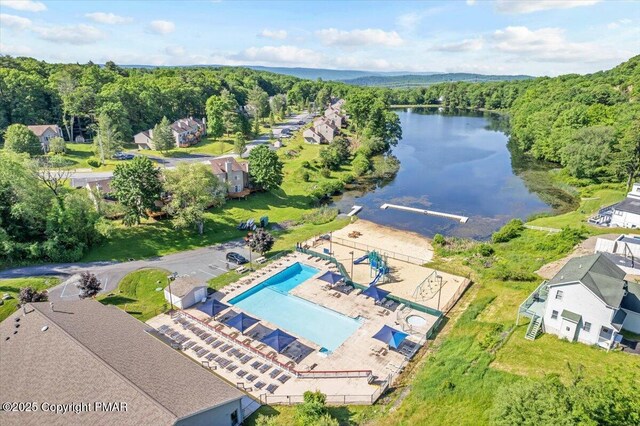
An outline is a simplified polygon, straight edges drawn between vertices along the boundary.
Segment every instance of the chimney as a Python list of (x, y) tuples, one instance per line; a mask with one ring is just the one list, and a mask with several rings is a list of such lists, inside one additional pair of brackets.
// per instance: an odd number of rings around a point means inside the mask
[(228, 175), (232, 170), (233, 163), (232, 160), (228, 159), (225, 162), (225, 170)]

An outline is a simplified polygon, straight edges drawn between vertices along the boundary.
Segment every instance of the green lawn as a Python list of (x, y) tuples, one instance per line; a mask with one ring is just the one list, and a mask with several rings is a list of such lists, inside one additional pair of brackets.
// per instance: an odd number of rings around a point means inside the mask
[[(131, 258), (146, 258), (201, 247), (242, 237), (245, 233), (236, 229), (237, 223), (253, 218), (257, 220), (262, 216), (268, 216), (271, 223), (280, 223), (285, 222), (290, 225), (299, 222), (304, 214), (313, 208), (312, 199), (308, 194), (318, 182), (325, 180), (336, 180), (351, 172), (351, 167), (347, 166), (326, 178), (321, 176), (318, 168), (313, 165), (313, 161), (318, 157), (320, 146), (303, 144), (300, 134), (289, 142), (288, 146), (278, 151), (285, 164), (282, 188), (269, 192), (252, 194), (245, 200), (230, 200), (222, 207), (208, 211), (205, 218), (204, 235), (198, 235), (195, 229), (177, 230), (172, 227), (170, 221), (160, 221), (150, 220), (137, 227), (125, 227), (116, 222), (113, 234), (105, 244), (93, 248), (82, 261), (109, 260), (125, 260)], [(345, 226), (345, 221), (336, 221), (322, 226), (306, 225), (291, 227), (278, 233), (278, 241), (274, 250), (292, 246), (297, 242), (316, 234)], [(309, 171), (310, 177), (309, 182), (301, 182), (295, 174), (306, 160), (310, 163)], [(297, 152), (292, 156), (287, 154), (291, 151)]]
[(7, 293), (12, 297), (0, 305), (0, 321), (2, 321), (14, 312), (18, 303), (18, 297), (20, 290), (25, 287), (32, 287), (39, 291), (49, 288), (58, 284), (60, 279), (52, 277), (37, 277), (35, 278), (26, 278), (8, 279), (0, 280), (0, 297)]
[(224, 137), (215, 139), (210, 137), (205, 137), (198, 143), (189, 147), (179, 148), (175, 148), (165, 153), (153, 150), (146, 150), (140, 151), (141, 153), (155, 155), (155, 156), (177, 158), (186, 156), (190, 154), (206, 154), (216, 156), (226, 154), (233, 153), (234, 142), (232, 137)]
[(125, 276), (120, 283), (117, 289), (112, 293), (98, 297), (98, 300), (104, 304), (115, 305), (142, 321), (145, 321), (167, 310), (168, 305), (164, 298), (164, 292), (162, 291), (168, 284), (168, 271), (161, 269), (149, 268), (132, 272)]
[(105, 171), (112, 170), (116, 164), (120, 163), (121, 161), (110, 159), (106, 159), (106, 165), (96, 168), (94, 168), (88, 164), (88, 160), (98, 158), (94, 155), (92, 143), (66, 143), (66, 152), (63, 157), (71, 163), (68, 168), (73, 169), (91, 169), (94, 171)]

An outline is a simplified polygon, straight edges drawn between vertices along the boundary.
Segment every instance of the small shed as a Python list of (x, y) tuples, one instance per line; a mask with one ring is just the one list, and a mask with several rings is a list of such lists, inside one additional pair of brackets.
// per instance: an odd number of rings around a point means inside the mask
[(164, 290), (165, 299), (179, 309), (185, 309), (197, 303), (205, 300), (207, 296), (207, 285), (194, 277), (187, 276), (185, 277), (178, 277), (167, 286)]

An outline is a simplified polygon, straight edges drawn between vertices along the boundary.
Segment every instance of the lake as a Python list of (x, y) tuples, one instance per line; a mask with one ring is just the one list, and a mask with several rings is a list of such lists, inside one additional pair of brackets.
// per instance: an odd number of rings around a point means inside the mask
[[(348, 191), (333, 202), (343, 212), (348, 212), (353, 205), (361, 205), (364, 209), (357, 215), (362, 219), (431, 236), (440, 233), (444, 235), (486, 239), (511, 218), (524, 219), (534, 213), (552, 210), (537, 194), (528, 190), (524, 182), (513, 170), (507, 135), (498, 130), (496, 117), (488, 114), (464, 114), (440, 113), (435, 109), (397, 109), (402, 124), (403, 138), (393, 150), (393, 154), (401, 161), (401, 167), (395, 179), (364, 191)], [(384, 203), (394, 204), (457, 214), (470, 217), (466, 225), (453, 220), (409, 212), (379, 208)]]

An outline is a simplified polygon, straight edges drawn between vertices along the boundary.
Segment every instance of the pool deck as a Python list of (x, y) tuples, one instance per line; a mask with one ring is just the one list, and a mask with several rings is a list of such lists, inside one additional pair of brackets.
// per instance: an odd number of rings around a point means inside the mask
[[(407, 362), (407, 356), (389, 349), (383, 356), (374, 354), (373, 349), (378, 350), (387, 346), (372, 337), (384, 324), (411, 333), (408, 342), (416, 351), (424, 341), (424, 334), (438, 318), (406, 307), (401, 312), (396, 305), (394, 312), (375, 305), (373, 300), (354, 291), (347, 295), (330, 289), (323, 289), (327, 284), (315, 278), (333, 267), (301, 253), (297, 253), (275, 262), (236, 283), (224, 288), (225, 292), (218, 292), (213, 296), (225, 302), (258, 284), (296, 262), (304, 263), (320, 270), (318, 274), (293, 289), (290, 293), (350, 317), (361, 317), (363, 322), (360, 328), (338, 348), (327, 356), (320, 353), (318, 345), (297, 335), (299, 341), (314, 350), (297, 364), (283, 354), (276, 354), (268, 347), (261, 347), (259, 342), (238, 334), (233, 340), (225, 338), (225, 342), (241, 350), (254, 358), (244, 364), (234, 361), (238, 368), (233, 371), (218, 367), (214, 372), (235, 385), (241, 384), (249, 394), (266, 402), (283, 402), (288, 395), (299, 396), (307, 390), (320, 390), (328, 396), (328, 400), (339, 403), (345, 395), (349, 396), (348, 403), (371, 403), (370, 398), (379, 391), (379, 383), (396, 375)], [(206, 344), (190, 330), (174, 322), (170, 315), (163, 314), (149, 320), (148, 324), (157, 329), (163, 325), (171, 327), (189, 338), (215, 355), (231, 359), (236, 358), (220, 352), (221, 346), (214, 348)], [(212, 319), (194, 307), (183, 311), (202, 322), (192, 321), (214, 337), (219, 337), (212, 328), (218, 328), (225, 335), (234, 335), (235, 330)], [(306, 371), (342, 372), (351, 370), (371, 370), (373, 377), (311, 378), (297, 377), (295, 372)], [(290, 378), (283, 384), (268, 374), (276, 368), (276, 364), (289, 364), (293, 371), (282, 371)], [(270, 355), (275, 355), (273, 366), (265, 374), (251, 367), (252, 362), (270, 363), (265, 359)], [(410, 329), (404, 318), (411, 315), (418, 315), (427, 321), (424, 327)], [(263, 389), (255, 389), (255, 383), (261, 382), (278, 385), (272, 394)], [(183, 352), (200, 363), (205, 357), (199, 358), (191, 348)], [(278, 327), (262, 319), (259, 323), (271, 329)], [(242, 369), (248, 374), (241, 378), (235, 374)], [(245, 378), (250, 374), (258, 376), (250, 382)], [(231, 307), (236, 313), (242, 309)]]

